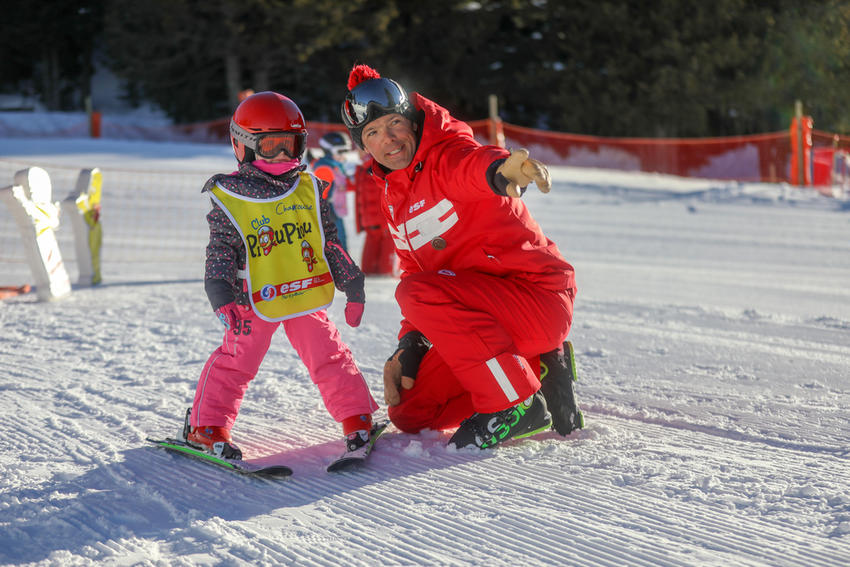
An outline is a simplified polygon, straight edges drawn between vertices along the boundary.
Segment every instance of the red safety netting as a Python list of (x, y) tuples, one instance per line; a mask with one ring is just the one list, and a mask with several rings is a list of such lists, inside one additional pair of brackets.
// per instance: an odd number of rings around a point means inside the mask
[(836, 191), (845, 194), (850, 194), (850, 137), (842, 136), (824, 131), (812, 130), (811, 135), (812, 148), (811, 157), (811, 184), (822, 193), (832, 196), (837, 196)]
[(656, 172), (680, 176), (748, 181), (772, 181), (787, 180), (790, 166), (790, 150), (788, 131), (746, 136), (690, 139), (610, 138), (548, 132), (504, 124), (506, 146), (525, 147), (545, 162), (574, 166), (608, 168), (630, 171)]
[[(755, 135), (703, 138), (615, 138), (563, 133), (527, 128), (489, 119), (468, 122), (481, 143), (499, 143), (509, 148), (527, 147), (533, 157), (547, 164), (662, 173), (680, 176), (748, 181), (779, 182), (783, 181), (798, 182), (791, 179), (792, 144), (790, 130)], [(181, 141), (212, 143), (229, 143), (229, 119), (183, 125), (153, 126), (123, 123), (104, 116), (99, 125), (100, 135), (106, 138)], [(812, 129), (810, 133), (812, 154), (816, 169), (830, 171), (828, 163), (843, 152), (850, 152), (850, 137)], [(53, 135), (85, 135), (89, 129), (87, 124), (69, 120), (48, 132), (37, 128), (30, 132), (5, 125), (0, 120), (0, 135), (36, 136)], [(338, 123), (308, 122), (308, 147), (318, 147), (318, 140), (328, 132), (345, 131), (345, 127)], [(823, 172), (811, 176), (816, 184), (825, 177)]]
[[(535, 158), (549, 164), (662, 173), (680, 176), (748, 181), (774, 182), (789, 181), (791, 158), (790, 131), (784, 131), (755, 135), (703, 138), (614, 138), (552, 132), (501, 123), (505, 147), (526, 147)], [(832, 147), (836, 141), (839, 148), (850, 149), (850, 137), (840, 137), (827, 132), (812, 131), (812, 145), (814, 149)], [(470, 122), (477, 139), (483, 143), (492, 143), (494, 124), (489, 120)]]
[(812, 130), (812, 140), (814, 148), (823, 147), (832, 147), (848, 151), (850, 151), (850, 136), (843, 136), (829, 132), (817, 130)]
[[(754, 135), (705, 138), (616, 138), (560, 133), (522, 127), (506, 123), (485, 119), (468, 122), (480, 143), (492, 143), (502, 134), (505, 147), (523, 147), (528, 149), (534, 157), (548, 164), (662, 173), (688, 177), (771, 182), (789, 181), (791, 156), (790, 132), (786, 131)], [(228, 141), (228, 119), (173, 128), (186, 138), (201, 141)], [(841, 137), (828, 132), (812, 130), (812, 145), (813, 149), (835, 147), (850, 150), (850, 137)], [(344, 125), (333, 123), (308, 122), (308, 146), (317, 146), (320, 138), (328, 132), (345, 130)]]

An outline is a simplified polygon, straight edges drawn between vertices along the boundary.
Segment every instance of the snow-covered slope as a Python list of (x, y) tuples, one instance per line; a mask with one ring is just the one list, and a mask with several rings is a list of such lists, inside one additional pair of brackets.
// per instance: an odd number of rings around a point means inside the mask
[[(573, 332), (587, 427), (565, 439), (552, 433), (485, 452), (447, 450), (448, 431), (408, 435), (391, 428), (363, 470), (333, 475), (323, 468), (342, 448), (339, 432), (281, 332), (248, 393), (233, 434), (246, 454), (286, 460), (296, 474), (285, 481), (242, 477), (147, 446), (145, 437), (176, 434), (204, 361), (222, 337), (202, 291), (205, 199), (197, 192), (208, 174), (234, 168), (226, 147), (77, 140), (0, 140), (0, 186), (9, 184), (15, 169), (39, 164), (58, 179), (68, 179), (77, 167), (104, 169), (104, 284), (53, 303), (38, 303), (32, 294), (0, 302), (0, 563), (15, 565), (636, 565), (837, 566), (850, 564), (850, 219), (845, 203), (777, 185), (749, 185), (580, 169), (556, 169), (550, 195), (529, 191), (525, 200), (577, 270), (579, 289)], [(382, 396), (381, 367), (394, 348), (399, 312), (393, 300), (394, 279), (369, 278), (364, 323), (357, 329), (346, 328), (340, 300), (330, 310), (378, 399)], [(8, 213), (0, 212), (0, 286), (26, 277), (25, 265), (15, 260)], [(60, 228), (60, 242), (74, 280), (73, 248)], [(361, 239), (348, 231), (353, 250), (360, 251)]]

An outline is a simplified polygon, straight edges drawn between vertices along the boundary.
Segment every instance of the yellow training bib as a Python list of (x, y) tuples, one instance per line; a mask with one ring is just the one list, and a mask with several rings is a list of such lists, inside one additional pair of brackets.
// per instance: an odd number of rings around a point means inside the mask
[(325, 239), (320, 219), (318, 187), (309, 173), (301, 172), (299, 181), (293, 189), (283, 195), (266, 199), (252, 198), (236, 194), (216, 184), (211, 190), (211, 198), (222, 208), (238, 231), (245, 245), (247, 262), (246, 279), (252, 306), (257, 315), (268, 322), (280, 321), (313, 312), (328, 307), (332, 301), (334, 293), (334, 283), (324, 252)]

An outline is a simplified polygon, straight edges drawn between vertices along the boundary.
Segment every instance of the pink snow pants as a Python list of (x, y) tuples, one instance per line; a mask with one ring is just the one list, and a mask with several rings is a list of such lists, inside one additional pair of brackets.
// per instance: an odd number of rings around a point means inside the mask
[(197, 387), (191, 415), (191, 426), (222, 426), (230, 429), (233, 425), (249, 382), (254, 378), (269, 347), (273, 334), (281, 324), (291, 344), (306, 366), (312, 381), (316, 384), (329, 414), (337, 423), (346, 418), (363, 414), (370, 414), (378, 408), (348, 346), (343, 342), (335, 325), (328, 318), (325, 310), (283, 321), (271, 323), (261, 319), (247, 308), (242, 311), (244, 319), (250, 319), (250, 333), (236, 332), (232, 328), (225, 333), (222, 345), (213, 352), (203, 369)]
[(425, 428), (437, 430), (454, 428), (475, 412), (490, 413), (512, 407), (539, 389), (539, 354), (558, 348), (568, 334), (572, 322), (573, 298), (571, 291), (553, 292), (519, 279), (502, 278), (474, 272), (443, 272), (419, 272), (405, 277), (396, 289), (396, 297), (404, 317), (430, 340), (433, 346), (423, 358), (412, 390), (401, 390), (400, 404), (388, 408), (389, 416), (398, 429), (413, 433)]

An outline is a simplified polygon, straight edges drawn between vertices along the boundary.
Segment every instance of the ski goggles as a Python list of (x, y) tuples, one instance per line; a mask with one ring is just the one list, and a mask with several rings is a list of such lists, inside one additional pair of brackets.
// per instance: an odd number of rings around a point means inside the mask
[(342, 115), (347, 128), (355, 128), (361, 126), (374, 119), (385, 114), (394, 113), (405, 114), (411, 107), (406, 93), (400, 85), (391, 79), (382, 78), (364, 81), (349, 92), (343, 104)]
[(231, 132), (235, 138), (253, 150), (259, 158), (270, 159), (275, 157), (282, 152), (291, 159), (300, 159), (306, 148), (306, 133), (289, 131), (279, 132), (250, 133), (231, 121)]
[(304, 151), (306, 143), (306, 134), (295, 132), (272, 132), (272, 133), (257, 134), (255, 152), (260, 157), (269, 159), (273, 158), (282, 152), (287, 155), (290, 159), (300, 159)]

